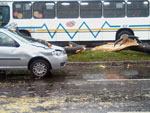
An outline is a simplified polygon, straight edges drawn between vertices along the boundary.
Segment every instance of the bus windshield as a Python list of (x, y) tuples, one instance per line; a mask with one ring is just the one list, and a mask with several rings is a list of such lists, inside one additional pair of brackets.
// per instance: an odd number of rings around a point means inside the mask
[(7, 23), (8, 24), (10, 17), (10, 11), (8, 6), (0, 6), (0, 27), (4, 27)]

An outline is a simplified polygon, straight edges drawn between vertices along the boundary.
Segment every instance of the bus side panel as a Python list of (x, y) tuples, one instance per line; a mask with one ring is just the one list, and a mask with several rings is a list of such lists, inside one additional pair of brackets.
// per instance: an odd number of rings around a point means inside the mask
[(149, 40), (150, 38), (149, 36), (150, 32), (150, 28), (149, 24), (150, 26), (149, 22), (150, 22), (148, 17), (144, 18), (130, 18), (124, 19), (124, 25), (128, 25), (130, 29), (132, 29), (134, 33), (134, 35), (139, 37), (140, 40)]
[(101, 18), (100, 20), (101, 28), (101, 32), (103, 35), (103, 41), (114, 41), (115, 39), (116, 33), (119, 28), (120, 28), (120, 23), (122, 23), (117, 21), (119, 20), (120, 22), (120, 19), (112, 18)]
[(83, 18), (79, 20), (81, 21), (80, 24), (81, 28), (80, 29), (80, 33), (79, 31), (80, 35), (80, 41), (102, 41), (103, 39), (103, 32), (101, 32), (101, 29), (102, 23), (99, 18), (95, 19), (97, 18), (94, 19), (90, 18), (91, 19), (86, 18), (88, 19)]
[(56, 35), (57, 35), (57, 41), (79, 41), (80, 39), (79, 33), (78, 32), (79, 24), (78, 19), (57, 19), (57, 25), (55, 27), (58, 31)]
[(32, 22), (32, 30), (33, 28), (32, 37), (35, 38), (42, 39), (48, 41), (57, 41), (56, 29), (54, 28), (56, 28), (56, 24), (55, 19), (39, 19), (41, 20), (37, 19), (33, 19)]

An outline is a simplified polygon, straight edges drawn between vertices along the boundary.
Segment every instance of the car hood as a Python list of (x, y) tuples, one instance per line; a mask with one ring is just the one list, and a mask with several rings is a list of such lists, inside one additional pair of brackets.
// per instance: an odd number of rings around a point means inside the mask
[(51, 48), (43, 44), (38, 42), (35, 42), (30, 44), (33, 46), (38, 47), (46, 49), (50, 49), (48, 48), (52, 49), (59, 50), (64, 50), (64, 48), (54, 45), (53, 44)]

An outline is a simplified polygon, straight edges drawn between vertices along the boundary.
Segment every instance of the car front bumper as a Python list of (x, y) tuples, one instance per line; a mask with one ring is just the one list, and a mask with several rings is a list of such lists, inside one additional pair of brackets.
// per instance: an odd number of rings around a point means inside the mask
[(64, 67), (66, 63), (68, 58), (66, 53), (65, 55), (59, 56), (54, 56), (54, 60), (51, 60), (50, 64), (51, 63), (52, 70), (53, 69), (58, 69)]

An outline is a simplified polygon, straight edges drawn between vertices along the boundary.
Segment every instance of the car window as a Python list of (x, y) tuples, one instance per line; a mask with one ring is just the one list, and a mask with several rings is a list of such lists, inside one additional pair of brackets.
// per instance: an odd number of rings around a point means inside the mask
[(16, 45), (16, 43), (12, 38), (5, 34), (1, 32), (0, 33), (0, 46), (2, 46), (15, 47)]

